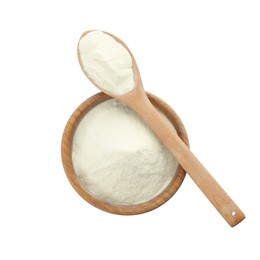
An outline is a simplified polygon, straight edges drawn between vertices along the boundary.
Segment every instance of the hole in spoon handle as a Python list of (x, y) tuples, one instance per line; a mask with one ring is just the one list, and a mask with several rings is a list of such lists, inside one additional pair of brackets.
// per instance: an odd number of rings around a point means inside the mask
[(175, 156), (178, 161), (187, 172), (193, 180), (209, 200), (231, 227), (233, 227), (241, 222), (245, 217), (245, 216), (241, 210), (218, 183), (205, 168), (190, 150), (180, 139), (175, 133), (172, 136), (172, 143), (168, 147), (172, 152)]
[[(193, 174), (189, 174), (194, 181), (209, 200), (218, 211), (231, 227), (233, 227), (240, 223), (245, 217), (244, 213), (241, 210), (229, 196), (223, 189), (216, 181), (208, 172), (204, 172), (199, 176)], [(203, 167), (205, 171), (207, 170)]]

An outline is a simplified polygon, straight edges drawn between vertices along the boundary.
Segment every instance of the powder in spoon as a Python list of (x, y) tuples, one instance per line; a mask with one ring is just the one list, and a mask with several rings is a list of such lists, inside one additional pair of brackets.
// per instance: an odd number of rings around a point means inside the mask
[(103, 102), (91, 109), (83, 118), (80, 122), (77, 128), (73, 139), (72, 156), (74, 170), (83, 188), (94, 196), (111, 204), (120, 205), (134, 205), (149, 201), (162, 192), (174, 178), (178, 164), (172, 155), (153, 133), (136, 112), (127, 106), (114, 99)]
[(134, 89), (135, 85), (134, 80), (132, 65), (132, 59), (129, 53), (123, 45), (118, 42), (112, 37), (107, 34), (100, 31), (93, 31), (88, 33), (80, 39), (78, 47), (81, 62), (83, 69), (94, 82), (101, 88), (109, 91), (118, 95), (121, 95), (129, 92)]

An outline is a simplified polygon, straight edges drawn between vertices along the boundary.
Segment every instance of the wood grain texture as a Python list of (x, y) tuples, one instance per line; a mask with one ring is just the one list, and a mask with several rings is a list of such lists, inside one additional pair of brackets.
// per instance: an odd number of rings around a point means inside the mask
[[(147, 97), (143, 87), (138, 67), (134, 57), (130, 50), (124, 42), (110, 33), (104, 32), (112, 37), (124, 47), (129, 53), (132, 59), (132, 67), (134, 75), (135, 88), (131, 91), (122, 95), (117, 95), (109, 91), (100, 88), (88, 74), (83, 65), (78, 48), (78, 56), (79, 62), (84, 73), (95, 86), (108, 95), (128, 105), (138, 113), (150, 127), (159, 138), (169, 149), (177, 160), (217, 210), (228, 223), (232, 227), (241, 222), (245, 217), (244, 213), (241, 210), (216, 181), (205, 168), (175, 132), (172, 131), (166, 121), (156, 110)], [(87, 31), (80, 37), (84, 36), (91, 31)]]
[(161, 141), (165, 144), (192, 179), (231, 227), (233, 227), (241, 222), (245, 217), (244, 213), (241, 210), (217, 182), (189, 149), (178, 136), (175, 132), (173, 132), (163, 117), (159, 114), (146, 96), (137, 91), (132, 91), (129, 95), (126, 102), (127, 104), (131, 103), (131, 107), (138, 113), (157, 135)]
[[(177, 191), (182, 183), (186, 174), (182, 167), (178, 167), (175, 177), (163, 192), (153, 199), (141, 204), (130, 206), (123, 206), (110, 204), (94, 197), (86, 190), (81, 186), (73, 167), (72, 156), (72, 151), (73, 137), (76, 129), (80, 121), (89, 110), (100, 103), (112, 98), (104, 93), (98, 93), (88, 99), (79, 106), (71, 116), (66, 125), (63, 135), (61, 148), (62, 160), (65, 172), (71, 184), (81, 197), (96, 207), (105, 211), (116, 214), (127, 215), (141, 214), (152, 210), (160, 206), (170, 199)], [(163, 101), (157, 97), (147, 92), (149, 99), (156, 108), (166, 115), (175, 128), (177, 133), (186, 145), (189, 145), (187, 133), (181, 120), (173, 109)]]

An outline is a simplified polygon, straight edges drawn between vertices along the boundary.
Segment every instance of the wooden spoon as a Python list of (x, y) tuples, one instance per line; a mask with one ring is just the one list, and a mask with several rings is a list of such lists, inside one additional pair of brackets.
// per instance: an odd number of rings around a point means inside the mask
[[(127, 93), (120, 95), (118, 95), (102, 88), (93, 80), (86, 70), (82, 61), (80, 52), (78, 46), (78, 54), (79, 62), (83, 71), (93, 84), (106, 94), (125, 103), (139, 114), (159, 138), (172, 153), (176, 159), (182, 166), (201, 190), (231, 227), (233, 227), (242, 221), (245, 217), (245, 215), (205, 168), (174, 131), (168, 123), (158, 112), (149, 100), (144, 90), (137, 64), (131, 52), (124, 42), (123, 42), (115, 36), (109, 33), (105, 32), (105, 33), (113, 38), (125, 48), (129, 53), (132, 59), (132, 66), (135, 86), (134, 89)], [(81, 36), (80, 40), (85, 36), (92, 31), (87, 31)]]

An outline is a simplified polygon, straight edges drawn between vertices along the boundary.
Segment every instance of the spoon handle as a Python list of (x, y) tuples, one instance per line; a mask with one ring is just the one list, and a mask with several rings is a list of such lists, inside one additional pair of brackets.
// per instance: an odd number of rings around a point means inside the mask
[(138, 102), (138, 107), (137, 105), (136, 110), (142, 117), (159, 138), (168, 148), (172, 153), (176, 159), (189, 175), (209, 200), (231, 227), (233, 227), (242, 221), (246, 217), (240, 209), (224, 190), (211, 175), (200, 162), (190, 150), (182, 141), (179, 137), (172, 129), (168, 122), (162, 117), (146, 97), (142, 102)]

